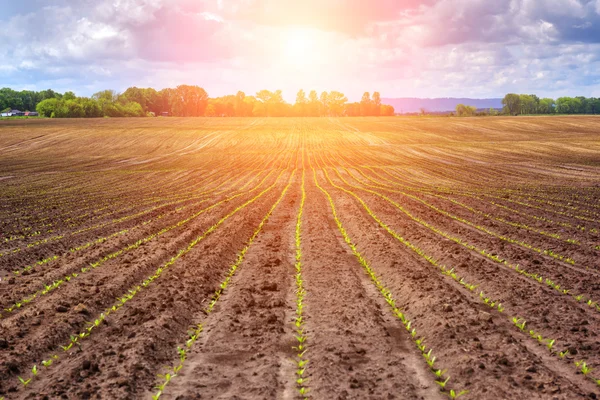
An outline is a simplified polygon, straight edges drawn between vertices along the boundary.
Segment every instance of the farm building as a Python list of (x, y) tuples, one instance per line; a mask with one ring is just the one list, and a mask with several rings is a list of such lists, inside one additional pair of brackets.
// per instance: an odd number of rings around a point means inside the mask
[(4, 117), (17, 116), (25, 116), (25, 113), (21, 111), (17, 110), (9, 110), (11, 111), (6, 111), (1, 113), (0, 116)]
[(21, 116), (38, 116), (40, 115), (36, 112), (25, 111), (25, 112), (18, 110), (11, 110), (0, 113), (1, 118), (2, 117)]

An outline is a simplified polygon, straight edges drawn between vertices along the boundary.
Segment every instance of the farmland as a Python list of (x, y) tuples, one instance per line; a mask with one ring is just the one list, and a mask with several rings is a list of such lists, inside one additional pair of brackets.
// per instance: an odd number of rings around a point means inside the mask
[(0, 121), (0, 399), (76, 398), (129, 399), (263, 398), (367, 399), (585, 399), (600, 395), (600, 117), (430, 118), (176, 118)]

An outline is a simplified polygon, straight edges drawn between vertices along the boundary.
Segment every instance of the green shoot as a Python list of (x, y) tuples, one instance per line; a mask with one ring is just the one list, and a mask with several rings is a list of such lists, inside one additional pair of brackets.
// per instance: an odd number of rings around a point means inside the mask
[(586, 362), (582, 360), (582, 361), (577, 362), (575, 363), (577, 367), (579, 367), (583, 375), (587, 376), (591, 371), (592, 369), (588, 366)]
[(24, 387), (25, 387), (31, 382), (32, 378), (26, 380), (22, 378), (19, 375), (18, 377), (19, 381), (21, 382)]
[(445, 370), (437, 369), (439, 370), (435, 370), (435, 372), (434, 372), (436, 376), (436, 377), (440, 378), (448, 371), (444, 369)]
[(441, 381), (435, 381), (435, 383), (439, 385), (442, 389), (445, 389), (446, 385), (448, 382), (450, 378), (449, 376), (448, 378), (445, 379), (447, 380)]
[(455, 399), (459, 397), (468, 393), (469, 392), (468, 390), (464, 390), (458, 393), (457, 394), (454, 390), (450, 390), (450, 391), (448, 394), (451, 399)]

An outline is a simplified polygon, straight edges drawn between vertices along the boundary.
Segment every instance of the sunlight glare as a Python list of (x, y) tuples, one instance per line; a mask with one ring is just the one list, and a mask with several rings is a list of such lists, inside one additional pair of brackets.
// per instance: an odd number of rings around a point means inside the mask
[(287, 63), (293, 66), (303, 67), (311, 65), (316, 61), (316, 53), (317, 42), (315, 39), (315, 34), (312, 30), (304, 28), (292, 28), (286, 32), (283, 45), (284, 45), (283, 52)]

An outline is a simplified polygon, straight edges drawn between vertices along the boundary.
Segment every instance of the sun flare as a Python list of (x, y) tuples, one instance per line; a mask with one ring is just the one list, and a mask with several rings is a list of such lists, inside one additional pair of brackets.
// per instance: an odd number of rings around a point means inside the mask
[(314, 31), (306, 28), (292, 28), (285, 33), (283, 43), (284, 48), (283, 51), (285, 61), (292, 66), (305, 67), (310, 65), (317, 61), (318, 47), (318, 43), (316, 39), (316, 35)]

